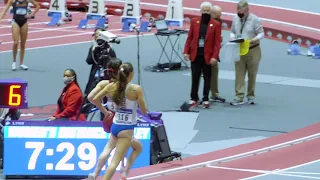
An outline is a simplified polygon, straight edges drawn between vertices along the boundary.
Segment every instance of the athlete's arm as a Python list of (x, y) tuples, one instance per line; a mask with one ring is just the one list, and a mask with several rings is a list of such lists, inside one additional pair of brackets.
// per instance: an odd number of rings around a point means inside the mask
[(88, 97), (87, 97), (90, 102), (93, 103), (93, 99), (105, 86), (109, 84), (109, 80), (103, 80), (99, 82), (93, 90), (89, 93)]
[(98, 94), (94, 96), (92, 100), (92, 102), (102, 113), (106, 115), (107, 114), (109, 113), (107, 109), (101, 104), (101, 99), (108, 94), (109, 90), (109, 88), (110, 87), (106, 86), (104, 88), (97, 93)]
[(29, 2), (31, 2), (35, 7), (35, 8), (31, 15), (29, 16), (35, 16), (35, 14), (39, 11), (40, 7), (40, 5), (34, 0), (29, 0)]
[(141, 87), (139, 85), (136, 90), (137, 92), (137, 102), (139, 106), (140, 110), (142, 114), (146, 114), (147, 112), (146, 103), (145, 103), (143, 91)]
[(6, 5), (6, 6), (0, 15), (0, 20), (2, 20), (5, 15), (10, 7), (12, 6), (13, 2), (13, 0), (9, 0)]

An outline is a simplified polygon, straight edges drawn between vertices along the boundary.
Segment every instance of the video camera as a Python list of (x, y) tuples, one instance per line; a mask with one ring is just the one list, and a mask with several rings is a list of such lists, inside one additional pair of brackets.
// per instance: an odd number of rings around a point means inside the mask
[(96, 58), (97, 56), (96, 63), (99, 65), (105, 67), (106, 62), (108, 62), (110, 57), (109, 56), (112, 47), (111, 47), (110, 43), (120, 44), (120, 40), (118, 39), (116, 35), (108, 31), (100, 31), (96, 41), (96, 48), (95, 48), (93, 53)]

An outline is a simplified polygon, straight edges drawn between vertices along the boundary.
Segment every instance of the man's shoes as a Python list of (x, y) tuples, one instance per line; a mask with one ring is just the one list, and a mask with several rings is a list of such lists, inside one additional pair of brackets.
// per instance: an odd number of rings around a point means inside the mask
[(197, 107), (199, 105), (198, 101), (190, 100), (189, 104), (190, 108), (191, 109)]
[(230, 102), (230, 105), (234, 106), (243, 105), (244, 103), (244, 101), (242, 100), (235, 99), (234, 101)]
[(254, 99), (248, 99), (248, 104), (251, 105), (255, 105), (257, 103), (255, 103)]
[(206, 108), (210, 108), (210, 101), (204, 101), (202, 102), (203, 108), (208, 109)]
[(223, 98), (219, 96), (214, 96), (210, 97), (211, 101), (216, 102), (224, 103), (226, 100)]

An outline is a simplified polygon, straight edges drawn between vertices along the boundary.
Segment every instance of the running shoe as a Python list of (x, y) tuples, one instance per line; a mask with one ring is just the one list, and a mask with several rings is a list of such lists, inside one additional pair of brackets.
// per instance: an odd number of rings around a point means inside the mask
[(96, 180), (96, 176), (92, 173), (91, 172), (88, 176), (88, 179), (91, 180)]
[(16, 63), (14, 61), (12, 64), (12, 71), (15, 71), (16, 69)]
[(248, 99), (248, 104), (251, 105), (255, 105), (255, 103), (254, 99)]
[(207, 108), (205, 109), (210, 108), (210, 102), (208, 101), (204, 101), (202, 102), (203, 108)]
[(223, 98), (219, 96), (214, 96), (210, 97), (211, 101), (216, 102), (224, 103), (226, 100)]
[(236, 99), (232, 102), (230, 102), (230, 105), (234, 106), (243, 105), (244, 104), (243, 100), (238, 100)]
[(28, 66), (27, 66), (23, 64), (22, 64), (18, 67), (22, 70), (28, 70)]
[(190, 100), (189, 104), (190, 108), (194, 108), (198, 106), (200, 104), (196, 101)]

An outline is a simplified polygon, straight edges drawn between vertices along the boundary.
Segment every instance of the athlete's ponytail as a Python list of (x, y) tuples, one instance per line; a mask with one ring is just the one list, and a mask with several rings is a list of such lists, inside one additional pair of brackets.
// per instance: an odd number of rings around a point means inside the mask
[(120, 59), (116, 58), (112, 58), (108, 64), (107, 65), (107, 70), (108, 76), (114, 80), (118, 79), (117, 78), (119, 69), (122, 64), (122, 61)]
[(119, 71), (118, 70), (117, 85), (117, 89), (115, 92), (113, 96), (113, 102), (114, 102), (119, 106), (121, 106), (123, 102), (125, 95), (126, 85), (127, 87), (128, 82), (128, 78), (131, 72), (133, 72), (133, 67), (131, 63), (125, 63), (121, 65)]

